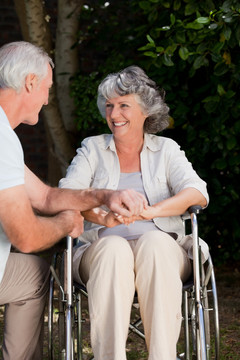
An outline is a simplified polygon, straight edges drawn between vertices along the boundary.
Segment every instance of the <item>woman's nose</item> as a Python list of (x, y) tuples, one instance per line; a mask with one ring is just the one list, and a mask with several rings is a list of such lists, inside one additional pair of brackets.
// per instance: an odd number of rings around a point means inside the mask
[(113, 108), (112, 106), (110, 117), (111, 115), (112, 120), (113, 119), (119, 116), (120, 110), (119, 112), (119, 107), (118, 109), (115, 105)]

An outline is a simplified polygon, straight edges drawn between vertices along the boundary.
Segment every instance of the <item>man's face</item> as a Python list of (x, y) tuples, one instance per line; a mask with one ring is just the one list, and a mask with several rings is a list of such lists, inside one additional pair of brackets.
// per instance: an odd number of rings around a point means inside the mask
[(25, 105), (24, 118), (22, 122), (31, 125), (35, 125), (38, 121), (40, 111), (43, 105), (48, 105), (49, 91), (52, 85), (52, 70), (50, 65), (48, 63), (48, 71), (46, 77), (39, 82), (34, 74), (29, 74), (30, 78), (26, 80), (26, 84), (27, 94), (25, 100)]

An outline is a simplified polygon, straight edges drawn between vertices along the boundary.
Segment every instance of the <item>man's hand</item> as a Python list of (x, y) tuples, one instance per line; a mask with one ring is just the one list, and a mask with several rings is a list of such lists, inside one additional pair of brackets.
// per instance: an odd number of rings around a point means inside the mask
[(136, 190), (131, 190), (125, 189), (127, 190), (121, 190), (117, 191), (109, 192), (106, 193), (105, 203), (108, 207), (111, 210), (115, 213), (126, 217), (136, 216), (140, 215), (147, 206), (147, 201), (145, 197), (141, 194), (135, 191)]
[(69, 233), (68, 235), (73, 236), (71, 237), (75, 238), (79, 236), (83, 233), (84, 229), (84, 227), (83, 223), (84, 219), (80, 212), (80, 211), (71, 210), (67, 210), (62, 212), (58, 215), (58, 216), (62, 217), (62, 221), (64, 221), (67, 223), (72, 224), (72, 229)]

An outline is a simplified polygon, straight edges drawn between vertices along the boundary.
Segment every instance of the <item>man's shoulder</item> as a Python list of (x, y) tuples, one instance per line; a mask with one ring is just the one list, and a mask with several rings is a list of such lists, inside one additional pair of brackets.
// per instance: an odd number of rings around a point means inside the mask
[(0, 188), (1, 190), (13, 187), (13, 186), (22, 185), (24, 182), (24, 159), (22, 147), (20, 142), (16, 134), (12, 129), (9, 124), (5, 122), (1, 122), (0, 131)]

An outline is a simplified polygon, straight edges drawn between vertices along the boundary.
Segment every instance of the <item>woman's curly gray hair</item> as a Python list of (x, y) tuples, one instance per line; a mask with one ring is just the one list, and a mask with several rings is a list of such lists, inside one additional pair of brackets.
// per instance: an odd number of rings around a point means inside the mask
[(168, 127), (169, 123), (169, 109), (164, 101), (165, 93), (163, 90), (159, 90), (155, 82), (149, 78), (141, 68), (137, 66), (130, 66), (116, 73), (109, 74), (99, 85), (98, 90), (97, 104), (101, 114), (105, 119), (106, 115), (105, 113), (106, 109), (105, 105), (107, 100), (109, 100), (115, 97), (131, 94), (137, 94), (136, 98), (144, 113), (147, 117), (144, 124), (144, 132), (153, 134), (161, 131)]

